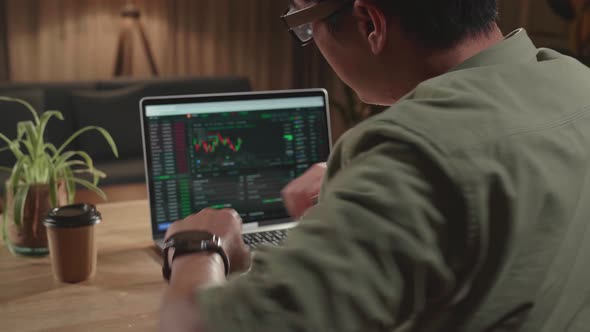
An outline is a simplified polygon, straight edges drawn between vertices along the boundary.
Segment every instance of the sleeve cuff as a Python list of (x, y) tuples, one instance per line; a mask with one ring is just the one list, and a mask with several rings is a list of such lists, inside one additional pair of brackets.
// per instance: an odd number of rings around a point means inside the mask
[(222, 296), (223, 289), (218, 287), (196, 290), (195, 293), (195, 297), (200, 311), (201, 319), (205, 327), (207, 332), (230, 332), (241, 331), (240, 324), (236, 322), (236, 317), (229, 313), (235, 308), (230, 308), (222, 303), (223, 294)]

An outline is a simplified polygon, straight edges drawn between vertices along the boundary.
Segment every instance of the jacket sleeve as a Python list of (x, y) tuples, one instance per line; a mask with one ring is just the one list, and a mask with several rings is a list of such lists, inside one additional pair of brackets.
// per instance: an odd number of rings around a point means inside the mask
[(430, 303), (453, 287), (454, 277), (445, 260), (444, 250), (447, 234), (447, 220), (437, 203), (446, 193), (444, 186), (437, 186), (437, 169), (429, 162), (407, 147), (393, 142), (386, 142), (373, 146), (350, 160), (345, 167), (335, 172), (325, 187), (319, 204), (308, 213), (297, 228), (291, 231), (285, 247), (264, 249), (256, 252), (251, 272), (233, 279), (224, 286), (201, 291), (196, 295), (203, 317), (212, 332), (233, 331), (271, 332), (304, 331), (389, 331), (410, 320)]

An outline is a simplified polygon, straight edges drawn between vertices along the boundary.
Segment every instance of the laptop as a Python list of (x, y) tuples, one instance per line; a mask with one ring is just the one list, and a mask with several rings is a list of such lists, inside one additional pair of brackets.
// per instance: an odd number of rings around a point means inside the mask
[(314, 164), (328, 160), (331, 146), (331, 135), (327, 92), (322, 89), (298, 90), (156, 97), (143, 98), (140, 103), (144, 154), (153, 240), (162, 248), (165, 232), (174, 221), (182, 219), (205, 208), (233, 208), (239, 213), (243, 221), (244, 242), (253, 247), (263, 244), (281, 244), (288, 230), (296, 226), (297, 222), (290, 218), (284, 206), (280, 191), (291, 181), (301, 175)]

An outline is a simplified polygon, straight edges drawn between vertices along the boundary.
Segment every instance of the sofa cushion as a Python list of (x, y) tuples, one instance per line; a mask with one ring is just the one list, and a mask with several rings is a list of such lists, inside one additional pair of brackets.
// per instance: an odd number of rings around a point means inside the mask
[[(47, 140), (56, 145), (60, 145), (66, 141), (74, 132), (76, 128), (75, 117), (71, 101), (71, 91), (94, 91), (91, 85), (80, 84), (76, 85), (65, 85), (61, 86), (56, 84), (46, 86), (45, 91), (45, 106), (47, 110), (58, 110), (64, 115), (64, 121), (53, 120), (48, 124), (47, 131)], [(79, 150), (78, 142), (74, 141), (68, 148), (72, 150)]]
[[(79, 129), (88, 126), (101, 126), (111, 134), (117, 145), (121, 159), (142, 158), (142, 144), (140, 123), (139, 102), (143, 95), (144, 86), (138, 85), (110, 91), (72, 91), (72, 105), (76, 128)], [(112, 153), (108, 144), (99, 132), (93, 131), (81, 135), (78, 139), (78, 147), (92, 156), (96, 161), (111, 161), (116, 159)]]
[(100, 185), (116, 185), (128, 183), (140, 183), (145, 182), (145, 167), (143, 158), (135, 158), (133, 159), (129, 159), (106, 162), (100, 162), (95, 165), (98, 169), (106, 173), (108, 176), (100, 181)]
[[(79, 90), (83, 89), (90, 90), (96, 89), (97, 84), (90, 82), (41, 82), (27, 83), (16, 82), (12, 83), (0, 83), (0, 95), (4, 95), (9, 96), (20, 91), (35, 91), (36, 96), (33, 105), (39, 113), (48, 110), (59, 110), (64, 116), (64, 121), (60, 121), (53, 119), (48, 125), (46, 132), (46, 139), (55, 145), (59, 145), (65, 141), (71, 134), (74, 128), (73, 114), (71, 112), (71, 96), (70, 91), (75, 89)], [(72, 148), (76, 148), (75, 142)]]

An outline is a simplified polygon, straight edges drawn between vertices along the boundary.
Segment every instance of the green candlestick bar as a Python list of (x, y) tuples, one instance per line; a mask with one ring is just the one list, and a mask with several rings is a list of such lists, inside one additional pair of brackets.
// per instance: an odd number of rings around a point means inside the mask
[(284, 135), (284, 139), (288, 141), (293, 141), (294, 137), (293, 135), (289, 134), (288, 135)]
[(275, 198), (273, 199), (269, 199), (263, 200), (263, 204), (270, 204), (274, 203), (283, 202), (283, 199), (281, 198)]
[(219, 205), (214, 205), (209, 208), (215, 209), (218, 209), (231, 208), (231, 204), (217, 204)]

